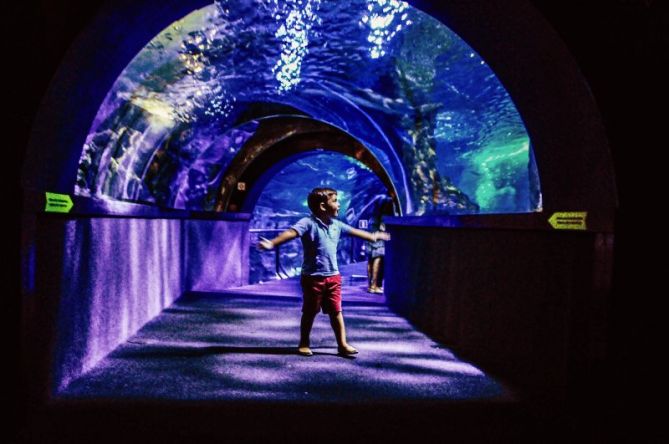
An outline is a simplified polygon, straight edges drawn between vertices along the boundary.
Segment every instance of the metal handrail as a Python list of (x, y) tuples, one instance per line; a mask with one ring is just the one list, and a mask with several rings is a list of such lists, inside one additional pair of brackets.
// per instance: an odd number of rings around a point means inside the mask
[[(280, 246), (277, 246), (273, 249), (275, 254), (275, 273), (282, 279), (290, 277), (286, 271), (285, 268), (281, 262), (280, 255)], [(283, 229), (278, 228), (274, 229), (270, 228), (265, 229), (259, 228), (249, 229), (249, 233), (271, 232), (273, 233), (278, 232), (282, 232), (286, 230), (285, 228)]]
[[(276, 246), (274, 249), (275, 259), (275, 272), (277, 276), (282, 279), (286, 279), (290, 277), (286, 270), (281, 261), (280, 246)], [(285, 228), (257, 228), (249, 229), (249, 233), (277, 233), (282, 232), (289, 228), (289, 227)], [(350, 244), (350, 254), (352, 258), (355, 257), (355, 242), (351, 241)]]

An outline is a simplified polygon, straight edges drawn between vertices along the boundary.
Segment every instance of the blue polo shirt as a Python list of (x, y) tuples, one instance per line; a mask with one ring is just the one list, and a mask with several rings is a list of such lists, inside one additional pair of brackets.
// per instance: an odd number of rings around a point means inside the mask
[(297, 232), (302, 242), (304, 254), (304, 259), (302, 267), (302, 275), (317, 276), (331, 276), (339, 274), (337, 259), (337, 246), (342, 233), (348, 233), (354, 228), (336, 219), (331, 219), (331, 223), (328, 225), (312, 214), (311, 216), (303, 218), (290, 228)]

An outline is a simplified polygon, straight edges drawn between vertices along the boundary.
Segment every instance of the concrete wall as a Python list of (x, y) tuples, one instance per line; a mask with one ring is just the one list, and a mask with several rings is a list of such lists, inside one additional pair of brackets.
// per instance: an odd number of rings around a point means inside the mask
[(39, 214), (25, 217), (23, 245), (23, 350), (24, 366), (35, 396), (48, 396), (91, 368), (100, 360), (188, 290), (205, 288), (210, 290), (245, 284), (248, 279), (248, 221), (153, 219), (118, 217), (81, 217), (71, 218)]
[(419, 227), (394, 224), (389, 226), (392, 237), (387, 249), (386, 293), (391, 309), (406, 317), (421, 330), (451, 346), (456, 352), (532, 395), (563, 399), (569, 395), (570, 388), (589, 372), (606, 353), (607, 318), (612, 267), (612, 234), (590, 232), (429, 227)]

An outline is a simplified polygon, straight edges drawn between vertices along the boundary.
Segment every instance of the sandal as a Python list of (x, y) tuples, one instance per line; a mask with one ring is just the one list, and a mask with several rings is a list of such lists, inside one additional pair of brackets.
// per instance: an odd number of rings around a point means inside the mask
[(346, 356), (351, 355), (357, 354), (359, 353), (358, 350), (350, 346), (348, 346), (349, 348), (342, 347), (338, 347), (338, 354)]
[(313, 356), (313, 353), (309, 347), (299, 347), (297, 353), (302, 356)]

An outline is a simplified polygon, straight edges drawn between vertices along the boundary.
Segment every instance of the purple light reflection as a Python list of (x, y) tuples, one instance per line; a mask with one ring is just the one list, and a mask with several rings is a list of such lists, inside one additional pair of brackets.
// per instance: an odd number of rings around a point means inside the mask
[(248, 271), (244, 265), (248, 250), (247, 221), (213, 221), (166, 219), (82, 218), (66, 222), (63, 257), (61, 287), (55, 297), (59, 298), (56, 331), (57, 335), (53, 360), (53, 389), (62, 390), (73, 379), (90, 370), (103, 358), (171, 304), (187, 290), (205, 288), (225, 288), (246, 283)]
[(61, 395), (67, 397), (106, 397), (138, 399), (244, 400), (315, 402), (366, 402), (393, 399), (440, 399), (444, 400), (507, 399), (508, 390), (475, 367), (459, 359), (383, 306), (354, 305), (346, 308), (345, 315), (349, 341), (361, 351), (354, 360), (337, 357), (336, 343), (326, 315), (317, 316), (312, 332), (311, 345), (315, 355), (306, 359), (295, 354), (299, 334), (300, 302), (296, 299), (289, 300), (269, 297), (218, 295), (210, 293), (204, 297), (178, 301), (100, 363), (95, 370), (72, 383)]
[(66, 225), (61, 295), (58, 317), (56, 356), (54, 364), (55, 384), (57, 389), (63, 388), (73, 378), (89, 370), (101, 359), (176, 299), (182, 293), (181, 274), (181, 220), (117, 219), (94, 219), (69, 220)]

